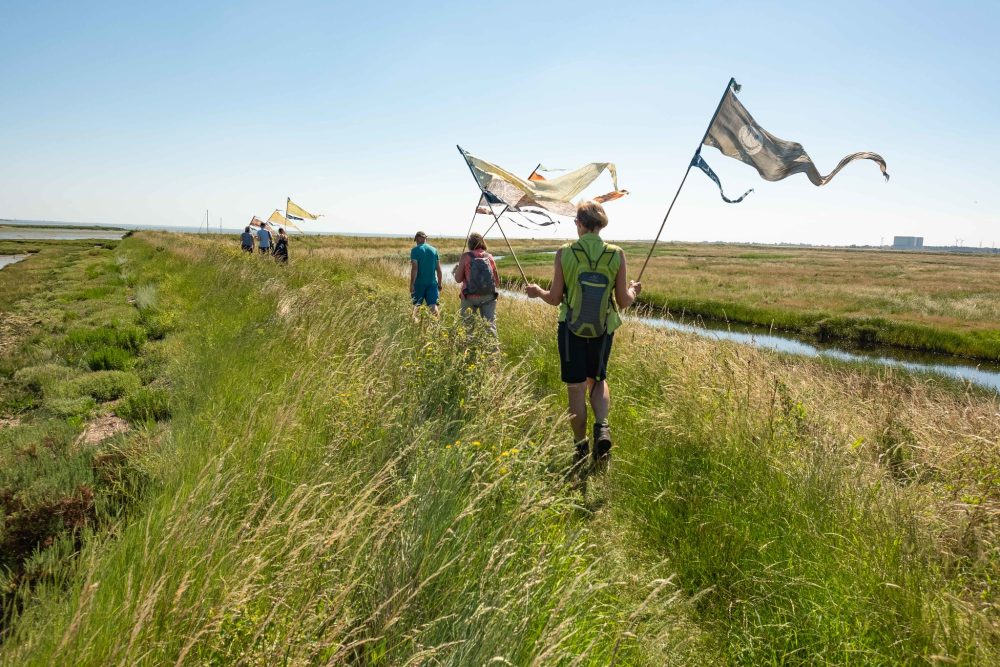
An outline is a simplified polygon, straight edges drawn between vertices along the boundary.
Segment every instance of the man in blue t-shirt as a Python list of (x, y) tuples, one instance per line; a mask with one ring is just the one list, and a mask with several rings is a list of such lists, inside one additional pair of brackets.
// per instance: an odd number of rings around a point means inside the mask
[(438, 252), (435, 248), (426, 242), (427, 236), (424, 232), (418, 231), (414, 238), (416, 245), (411, 251), (410, 291), (415, 315), (417, 307), (423, 303), (429, 307), (433, 315), (437, 316), (439, 311), (438, 306), (439, 293), (442, 283), (442, 272)]
[(271, 236), (270, 232), (263, 224), (258, 230), (258, 246), (260, 253), (265, 254), (270, 253), (271, 241)]

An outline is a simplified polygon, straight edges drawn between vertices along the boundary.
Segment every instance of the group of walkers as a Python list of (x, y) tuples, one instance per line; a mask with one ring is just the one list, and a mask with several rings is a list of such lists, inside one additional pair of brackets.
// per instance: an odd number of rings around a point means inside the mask
[[(495, 320), (496, 303), (499, 295), (500, 277), (493, 256), (488, 253), (488, 247), (483, 235), (473, 232), (468, 238), (466, 251), (452, 270), (452, 275), (460, 290), (460, 314), (467, 322), (471, 322), (470, 318), (479, 315), (484, 319), (492, 332), (496, 335)], [(439, 313), (439, 300), (442, 287), (442, 270), (437, 249), (427, 243), (427, 234), (418, 231), (414, 237), (415, 245), (411, 252), (410, 290), (415, 316), (419, 307), (425, 305), (436, 317)]]
[(251, 227), (247, 226), (241, 236), (241, 247), (243, 251), (252, 254), (255, 249), (255, 243), (260, 254), (271, 254), (277, 262), (288, 263), (288, 236), (283, 228), (278, 229), (277, 239), (274, 239), (269, 229), (264, 226), (258, 227), (255, 231), (251, 231)]
[[(561, 378), (567, 388), (570, 423), (574, 438), (574, 464), (579, 469), (590, 457), (597, 466), (606, 466), (610, 458), (612, 442), (608, 419), (611, 399), (607, 371), (615, 331), (622, 323), (620, 311), (632, 305), (642, 290), (641, 283), (627, 280), (626, 254), (620, 247), (604, 242), (599, 233), (608, 225), (608, 218), (601, 204), (587, 200), (578, 206), (575, 221), (578, 239), (561, 247), (555, 254), (552, 279), (549, 290), (530, 282), (525, 288), (526, 295), (558, 307), (557, 346), (560, 358)], [(478, 314), (496, 336), (496, 310), (500, 281), (495, 262), (482, 235), (473, 233), (469, 236), (466, 250), (454, 268), (453, 275), (460, 288), (460, 313), (468, 322)], [(423, 304), (436, 316), (442, 281), (442, 271), (437, 250), (429, 244), (425, 233), (417, 232), (411, 252), (410, 289), (414, 311)], [(594, 416), (592, 445), (587, 433), (588, 401)]]

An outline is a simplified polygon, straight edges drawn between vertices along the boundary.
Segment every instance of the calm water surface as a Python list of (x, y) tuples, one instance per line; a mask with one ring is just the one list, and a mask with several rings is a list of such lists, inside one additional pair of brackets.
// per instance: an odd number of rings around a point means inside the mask
[(83, 240), (87, 239), (110, 240), (121, 239), (126, 232), (117, 230), (96, 230), (61, 228), (23, 227), (7, 226), (0, 228), (0, 240)]
[(22, 260), (28, 257), (30, 255), (0, 255), (0, 270), (7, 266)]

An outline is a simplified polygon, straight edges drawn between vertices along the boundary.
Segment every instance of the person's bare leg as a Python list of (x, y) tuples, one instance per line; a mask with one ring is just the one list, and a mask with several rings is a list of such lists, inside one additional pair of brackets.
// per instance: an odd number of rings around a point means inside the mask
[(606, 379), (591, 385), (590, 392), (590, 404), (595, 416), (595, 422), (600, 423), (606, 421), (608, 417), (610, 409), (610, 389)]
[(599, 382), (592, 382), (589, 393), (591, 406), (595, 412), (594, 431), (594, 443), (593, 454), (596, 466), (606, 469), (606, 465), (609, 460), (612, 445), (610, 429), (607, 423), (607, 419), (610, 408), (610, 390), (606, 379)]
[(586, 429), (587, 423), (587, 408), (586, 401), (587, 383), (583, 383), (567, 384), (568, 401), (570, 421), (576, 443), (586, 439), (587, 435)]

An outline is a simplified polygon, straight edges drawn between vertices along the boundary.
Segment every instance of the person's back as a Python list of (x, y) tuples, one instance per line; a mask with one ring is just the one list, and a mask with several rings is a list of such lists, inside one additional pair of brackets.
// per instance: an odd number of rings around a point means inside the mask
[(254, 248), (254, 239), (253, 235), (250, 231), (250, 229), (248, 226), (241, 235), (241, 246), (242, 250), (248, 252), (252, 252)]
[(288, 238), (283, 229), (279, 229), (279, 235), (273, 251), (276, 260), (280, 262), (287, 263), (288, 261)]
[[(606, 214), (599, 202), (587, 201), (578, 205), (575, 222), (579, 239), (562, 247), (556, 254), (552, 281), (549, 290), (533, 283), (524, 288), (529, 297), (538, 298), (560, 309), (557, 333), (561, 378), (567, 387), (570, 423), (575, 439), (574, 462), (579, 469), (591, 452), (596, 465), (604, 467), (610, 459), (612, 443), (608, 418), (611, 396), (607, 378), (607, 369), (615, 331), (622, 322), (618, 311), (633, 305), (641, 290), (641, 283), (628, 281), (625, 253), (620, 247), (604, 242), (599, 233), (609, 224)], [(593, 452), (586, 437), (588, 396), (594, 415)]]
[(461, 259), (462, 291), (463, 296), (496, 296), (499, 282), (494, 257), (484, 249), (478, 248), (465, 253)]
[(415, 316), (417, 307), (422, 304), (426, 304), (434, 315), (438, 315), (438, 302), (442, 279), (438, 250), (426, 242), (427, 236), (422, 232), (417, 232), (414, 239), (416, 245), (411, 249), (410, 289)]
[(590, 232), (583, 235), (576, 241), (566, 244), (560, 248), (561, 265), (565, 288), (560, 306), (559, 321), (565, 322), (574, 335), (590, 338), (597, 338), (607, 333), (612, 334), (622, 323), (614, 297), (614, 285), (621, 262), (622, 249), (618, 246), (604, 242), (597, 233)]
[(439, 258), (436, 248), (428, 243), (424, 243), (417, 245), (411, 250), (411, 260), (417, 261), (417, 273), (415, 283), (416, 285), (425, 286), (429, 284), (436, 283), (436, 269)]
[(485, 240), (481, 234), (474, 233), (469, 236), (467, 245), (469, 250), (463, 254), (453, 273), (455, 280), (461, 284), (460, 313), (468, 324), (472, 324), (471, 315), (476, 313), (487, 322), (487, 326), (496, 335), (495, 314), (500, 281), (494, 258), (490, 254)]
[(261, 227), (258, 231), (258, 246), (262, 252), (263, 252), (269, 249), (271, 244), (271, 238), (270, 233), (265, 227)]

